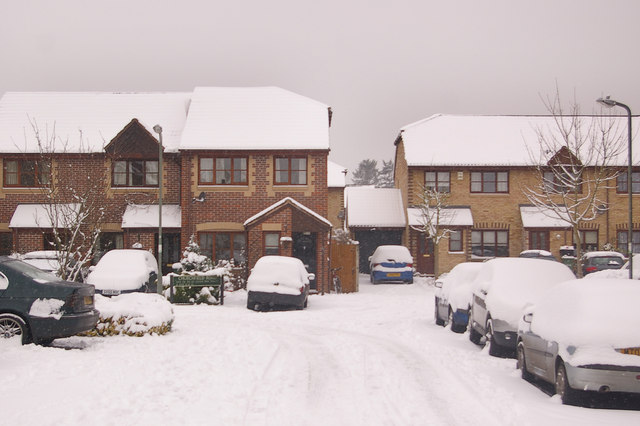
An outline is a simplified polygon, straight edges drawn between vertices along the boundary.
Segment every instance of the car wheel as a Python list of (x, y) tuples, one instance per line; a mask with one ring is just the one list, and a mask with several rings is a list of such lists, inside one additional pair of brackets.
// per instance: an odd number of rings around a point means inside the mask
[(370, 276), (370, 280), (372, 284), (377, 284), (378, 282), (374, 277), (373, 272)]
[(522, 379), (530, 382), (533, 378), (533, 374), (528, 371), (526, 367), (526, 362), (524, 348), (524, 344), (520, 341), (517, 346), (516, 352), (517, 360), (517, 366), (520, 370)]
[(8, 339), (13, 338), (19, 338), (22, 344), (30, 343), (31, 340), (28, 328), (25, 322), (19, 316), (12, 314), (0, 314), (0, 338), (4, 338)]
[(479, 345), (482, 338), (482, 335), (473, 328), (473, 326), (469, 326), (469, 340), (473, 343), (477, 345)]
[(411, 279), (407, 281), (407, 284), (413, 284), (414, 280), (412, 279)]
[(570, 387), (567, 377), (566, 369), (563, 361), (559, 360), (556, 370), (555, 385), (555, 392), (559, 395), (561, 399), (563, 404), (571, 404), (575, 402), (576, 398), (577, 391)]
[(435, 321), (436, 325), (443, 326), (445, 326), (445, 322), (444, 320), (440, 318), (438, 311), (438, 302), (436, 298), (435, 302), (434, 313)]
[(490, 318), (487, 322), (485, 330), (486, 341), (488, 342), (489, 346), (489, 355), (493, 356), (498, 357), (502, 356), (502, 350), (500, 346), (496, 343), (494, 333), (492, 321)]

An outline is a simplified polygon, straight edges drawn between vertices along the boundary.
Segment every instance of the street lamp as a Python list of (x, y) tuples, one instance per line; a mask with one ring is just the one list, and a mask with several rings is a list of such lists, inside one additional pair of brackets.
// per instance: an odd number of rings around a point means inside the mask
[(162, 205), (163, 179), (162, 171), (163, 169), (163, 154), (162, 131), (162, 127), (157, 124), (153, 128), (154, 132), (158, 133), (159, 137), (159, 154), (158, 173), (159, 187), (158, 204), (159, 208), (158, 221), (158, 256), (157, 260), (158, 264), (157, 291), (158, 294), (162, 294), (163, 287), (162, 282)]
[(628, 239), (627, 243), (629, 259), (629, 279), (633, 279), (633, 243), (633, 234), (632, 195), (633, 194), (632, 187), (632, 115), (630, 107), (624, 104), (614, 100), (608, 96), (605, 98), (598, 98), (597, 102), (604, 106), (611, 108), (617, 106), (626, 110), (628, 117), (628, 157), (627, 178), (628, 200)]

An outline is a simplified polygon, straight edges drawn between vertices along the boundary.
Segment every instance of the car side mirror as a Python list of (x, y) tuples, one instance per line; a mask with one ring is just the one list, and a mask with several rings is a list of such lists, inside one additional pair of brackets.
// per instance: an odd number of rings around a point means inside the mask
[(435, 284), (434, 284), (436, 288), (442, 288), (443, 284), (443, 282), (441, 281), (436, 281)]
[(526, 323), (530, 324), (532, 323), (533, 313), (528, 313), (523, 316), (523, 321)]
[(311, 282), (311, 280), (315, 280), (315, 278), (316, 278), (314, 273), (310, 273), (308, 274), (308, 278)]

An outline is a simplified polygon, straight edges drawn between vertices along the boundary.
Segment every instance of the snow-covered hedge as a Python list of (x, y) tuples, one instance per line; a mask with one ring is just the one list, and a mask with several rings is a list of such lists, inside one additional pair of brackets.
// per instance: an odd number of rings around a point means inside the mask
[(171, 331), (174, 315), (172, 306), (165, 298), (157, 294), (135, 293), (129, 293), (109, 298), (99, 295), (95, 295), (95, 305), (100, 314), (99, 322), (94, 329), (85, 334), (92, 336), (106, 336), (117, 335), (142, 336), (146, 334), (165, 334)]

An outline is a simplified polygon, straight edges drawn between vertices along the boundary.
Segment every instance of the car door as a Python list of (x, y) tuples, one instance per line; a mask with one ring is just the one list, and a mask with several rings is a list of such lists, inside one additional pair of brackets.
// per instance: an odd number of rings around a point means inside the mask
[(481, 330), (484, 335), (487, 316), (486, 299), (487, 292), (483, 286), (474, 291), (473, 295), (472, 308), (472, 316), (471, 320), (477, 324), (476, 329)]

